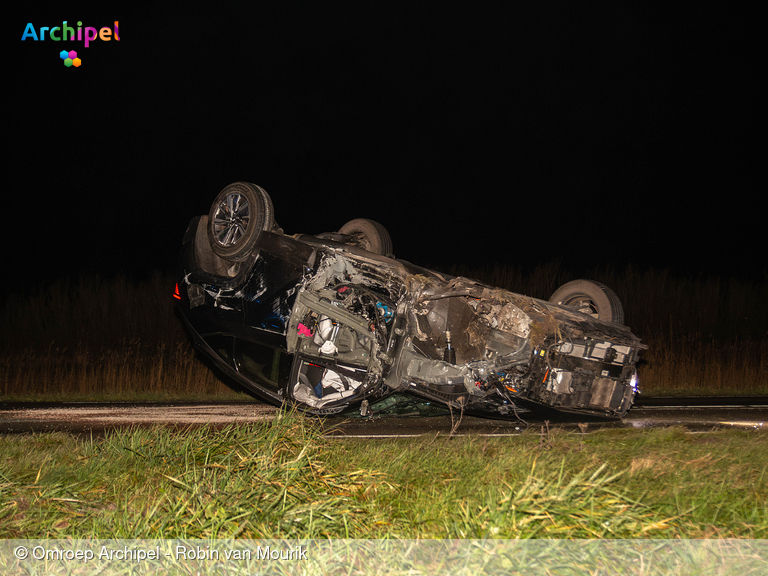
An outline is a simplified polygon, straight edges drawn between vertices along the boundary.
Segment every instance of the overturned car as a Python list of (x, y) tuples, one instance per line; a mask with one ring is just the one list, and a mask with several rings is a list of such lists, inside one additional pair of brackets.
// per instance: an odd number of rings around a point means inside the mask
[(239, 181), (226, 187), (215, 199), (208, 215), (192, 218), (184, 238), (179, 275), (174, 296), (197, 347), (238, 383), (269, 403), (294, 405), (312, 414), (334, 414), (354, 409), (365, 415), (393, 394), (405, 394), (469, 413), (499, 417), (516, 414), (517, 407), (540, 407), (621, 419), (632, 404), (637, 391), (635, 364), (644, 345), (623, 323), (623, 311), (616, 294), (600, 283), (579, 279), (558, 289), (548, 302), (509, 292), (466, 278), (448, 276), (393, 258), (391, 237), (379, 223), (364, 219), (352, 220), (335, 233), (286, 235), (275, 222), (271, 198), (261, 187)]

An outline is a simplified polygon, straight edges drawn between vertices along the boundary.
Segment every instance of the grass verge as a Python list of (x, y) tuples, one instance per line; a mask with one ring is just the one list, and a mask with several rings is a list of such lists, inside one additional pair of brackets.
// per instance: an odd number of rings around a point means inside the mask
[(457, 437), (372, 441), (324, 439), (320, 423), (284, 413), (271, 423), (178, 431), (156, 428), (115, 432), (102, 439), (79, 439), (66, 435), (0, 436), (0, 538), (429, 538), (768, 538), (768, 435), (754, 431), (722, 431), (693, 435), (676, 428), (649, 431), (609, 430), (586, 435), (557, 432), (545, 442), (534, 432), (506, 438)]

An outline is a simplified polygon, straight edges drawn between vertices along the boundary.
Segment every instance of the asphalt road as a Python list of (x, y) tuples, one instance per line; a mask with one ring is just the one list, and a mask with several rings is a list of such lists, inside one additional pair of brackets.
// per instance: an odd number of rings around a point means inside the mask
[[(467, 416), (447, 415), (425, 417), (415, 416), (394, 416), (367, 418), (327, 418), (323, 420), (329, 435), (344, 437), (404, 437), (431, 434), (515, 435), (533, 426), (536, 431), (546, 426), (583, 432), (588, 432), (605, 428), (646, 428), (677, 425), (696, 430), (719, 428), (762, 429), (768, 421), (768, 398), (731, 398), (681, 399), (643, 398), (624, 419), (617, 421), (554, 412), (542, 413), (526, 412), (521, 414), (523, 421), (480, 418)], [(107, 430), (139, 426), (163, 425), (181, 428), (204, 425), (223, 426), (234, 423), (258, 422), (274, 418), (275, 407), (257, 403), (87, 403), (0, 403), (0, 433), (59, 432), (103, 434)]]

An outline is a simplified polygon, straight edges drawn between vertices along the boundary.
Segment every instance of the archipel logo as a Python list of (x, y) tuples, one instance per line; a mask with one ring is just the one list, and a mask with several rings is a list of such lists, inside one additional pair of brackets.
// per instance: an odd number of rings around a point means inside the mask
[(68, 67), (72, 66), (79, 67), (81, 64), (81, 59), (77, 57), (76, 51), (70, 51), (68, 52), (64, 50), (60, 52), (60, 56), (64, 61), (64, 65)]
[[(103, 27), (99, 30), (93, 27), (82, 28), (82, 22), (78, 21), (75, 35), (75, 28), (66, 25), (68, 21), (64, 21), (61, 27), (41, 27), (37, 30), (31, 22), (26, 25), (21, 41), (29, 39), (36, 41), (45, 41), (47, 31), (49, 40), (57, 41), (84, 41), (84, 47), (88, 48), (90, 43), (98, 38), (102, 41), (120, 41), (119, 30), (119, 22), (115, 21), (113, 27)], [(82, 63), (75, 50), (63, 50), (58, 54), (67, 67), (79, 67)]]

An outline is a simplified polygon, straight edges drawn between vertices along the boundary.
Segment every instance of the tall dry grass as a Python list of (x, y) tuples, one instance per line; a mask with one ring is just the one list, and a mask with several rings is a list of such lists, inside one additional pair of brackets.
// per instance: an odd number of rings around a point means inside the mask
[(0, 398), (20, 398), (42, 396), (53, 398), (73, 396), (110, 397), (229, 395), (235, 394), (196, 354), (180, 321), (174, 313), (172, 300), (173, 280), (170, 274), (155, 273), (146, 281), (129, 281), (124, 275), (106, 279), (94, 276), (61, 279), (35, 288), (26, 294), (9, 296), (4, 303), (0, 320)]
[[(157, 273), (143, 281), (133, 281), (121, 276), (105, 279), (94, 275), (63, 279), (40, 286), (24, 294), (6, 297), (0, 312), (0, 397), (119, 395), (128, 397), (144, 394), (175, 396), (218, 394), (229, 395), (232, 391), (196, 356), (182, 325), (173, 312), (172, 275)], [(527, 270), (513, 266), (457, 267), (446, 272), (472, 277), (509, 290), (545, 299), (560, 285), (577, 277), (593, 278), (613, 288), (624, 305), (627, 324), (650, 346), (641, 358), (640, 375), (644, 392), (684, 391), (690, 393), (768, 392), (768, 282), (758, 283), (712, 277), (677, 277), (667, 270), (639, 269), (628, 265), (623, 271), (609, 268), (574, 274), (555, 261)]]

